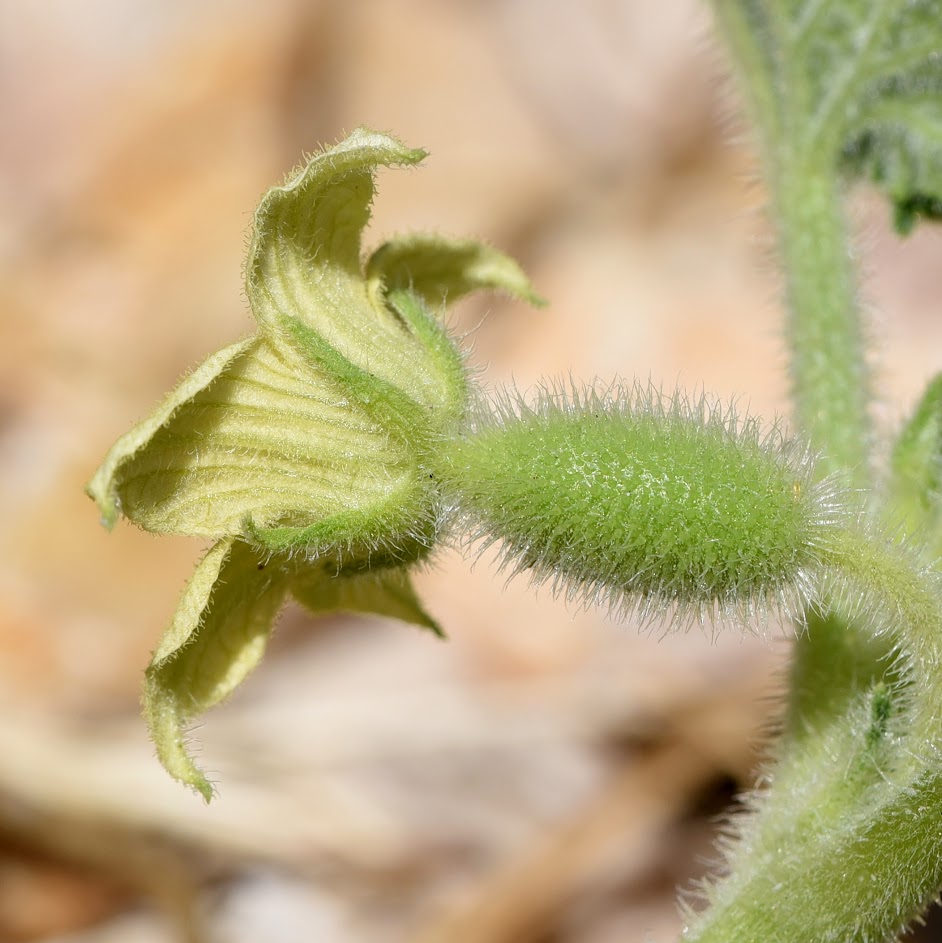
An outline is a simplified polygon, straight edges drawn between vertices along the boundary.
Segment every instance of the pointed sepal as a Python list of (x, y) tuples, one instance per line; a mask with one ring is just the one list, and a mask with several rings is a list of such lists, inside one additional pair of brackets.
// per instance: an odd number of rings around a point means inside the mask
[(186, 728), (192, 720), (227, 697), (260, 662), (275, 618), (289, 586), (289, 572), (240, 540), (224, 539), (215, 544), (199, 563), (182, 596), (172, 622), (159, 643), (146, 673), (143, 700), (144, 714), (162, 764), (172, 776), (197, 790), (209, 802), (214, 789), (187, 749)]
[(367, 263), (366, 276), (371, 296), (378, 304), (386, 293), (406, 288), (419, 296), (430, 310), (439, 311), (471, 292), (482, 290), (500, 291), (538, 307), (547, 304), (535, 291), (522, 269), (513, 259), (493, 247), (475, 240), (462, 240), (427, 234), (413, 234), (388, 241), (375, 250)]
[(350, 574), (328, 572), (325, 568), (312, 569), (305, 571), (293, 580), (290, 590), (295, 599), (313, 613), (320, 614), (335, 611), (343, 611), (376, 615), (409, 623), (431, 631), (441, 638), (445, 637), (442, 629), (421, 605), (408, 572), (402, 568), (383, 569)]

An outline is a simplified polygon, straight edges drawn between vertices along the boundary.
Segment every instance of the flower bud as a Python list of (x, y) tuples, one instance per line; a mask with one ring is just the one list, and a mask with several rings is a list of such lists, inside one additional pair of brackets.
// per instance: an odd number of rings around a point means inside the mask
[(315, 612), (349, 609), (394, 617), (440, 631), (415, 598), (406, 568), (431, 552), (441, 519), (441, 493), (431, 464), (451, 428), (465, 418), (469, 384), (460, 351), (440, 322), (444, 304), (478, 288), (497, 288), (537, 301), (518, 266), (493, 248), (462, 240), (413, 236), (392, 240), (361, 262), (361, 234), (368, 220), (377, 166), (417, 164), (425, 155), (385, 135), (361, 129), (337, 145), (319, 153), (264, 196), (257, 211), (246, 270), (246, 291), (259, 332), (212, 355), (175, 389), (154, 413), (117, 441), (87, 487), (109, 528), (121, 514), (148, 531), (213, 538), (215, 543), (198, 566), (147, 671), (144, 709), (161, 759), (171, 773), (209, 798), (213, 790), (185, 748), (186, 723), (227, 696), (260, 660), (275, 615), (289, 593)]

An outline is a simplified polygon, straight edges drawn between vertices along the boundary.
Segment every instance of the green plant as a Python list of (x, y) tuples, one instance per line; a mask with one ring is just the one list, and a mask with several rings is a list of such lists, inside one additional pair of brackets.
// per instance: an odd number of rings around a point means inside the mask
[(718, 23), (728, 41), (758, 130), (786, 280), (798, 440), (709, 401), (637, 387), (608, 390), (548, 387), (532, 402), (509, 392), (488, 397), (475, 389), (438, 312), (469, 290), (496, 288), (538, 302), (519, 269), (498, 251), (473, 243), (418, 237), (392, 240), (361, 263), (361, 240), (377, 165), (416, 164), (424, 155), (365, 129), (318, 155), (265, 196), (256, 214), (246, 282), (259, 333), (210, 357), (144, 422), (119, 440), (88, 487), (110, 527), (121, 513), (149, 531), (203, 536), (216, 542), (200, 562), (146, 674), (144, 710), (165, 767), (209, 799), (213, 790), (184, 749), (185, 724), (229, 694), (259, 660), (273, 619), (288, 593), (316, 612), (350, 609), (381, 613), (439, 631), (414, 595), (407, 573), (443, 540), (502, 541), (505, 564), (565, 591), (653, 617), (743, 619), (779, 607), (799, 624), (788, 712), (768, 787), (728, 844), (728, 875), (703, 889), (709, 907), (689, 920), (689, 941), (873, 941), (894, 939), (942, 887), (942, 521), (942, 377), (934, 382), (896, 442), (886, 473), (877, 475), (862, 326), (842, 207), (843, 192), (854, 177), (870, 177), (888, 193), (901, 234), (923, 217), (942, 217), (942, 13), (937, 0), (714, 0)]

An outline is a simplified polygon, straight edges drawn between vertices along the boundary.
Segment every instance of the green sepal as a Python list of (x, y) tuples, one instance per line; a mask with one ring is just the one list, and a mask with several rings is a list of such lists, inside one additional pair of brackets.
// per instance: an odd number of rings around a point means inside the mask
[(248, 517), (255, 527), (305, 528), (348, 510), (385, 506), (400, 493), (415, 493), (415, 455), (364, 408), (350, 402), (350, 393), (327, 369), (298, 371), (285, 363), (264, 339), (256, 338), (214, 355), (176, 390), (156, 414), (119, 440), (88, 487), (110, 524), (117, 509), (140, 526), (150, 531), (216, 538), (244, 534)]
[[(419, 402), (398, 386), (350, 360), (300, 319), (291, 317), (284, 321), (285, 334), (293, 340), (302, 369), (325, 370), (333, 377), (352, 407), (361, 409), (391, 434), (408, 440), (427, 432), (431, 405), (435, 416), (446, 399), (445, 391), (436, 389), (436, 403), (432, 404)], [(431, 376), (439, 374), (431, 356), (425, 355), (423, 366)], [(460, 354), (449, 339), (447, 357), (460, 364)], [(464, 392), (463, 381), (460, 392)]]
[(385, 294), (400, 289), (407, 289), (417, 295), (432, 311), (438, 311), (473, 291), (487, 289), (504, 292), (540, 308), (547, 302), (536, 293), (520, 266), (506, 254), (478, 241), (453, 239), (435, 235), (413, 234), (389, 240), (374, 251), (366, 265), (366, 276), (370, 294), (375, 303), (380, 303)]
[(343, 611), (379, 615), (419, 626), (429, 630), (442, 639), (445, 635), (439, 624), (425, 610), (417, 597), (408, 572), (403, 568), (372, 570), (352, 574), (331, 572), (325, 568), (310, 568), (295, 578), (291, 586), (291, 593), (295, 599), (313, 613), (320, 614), (336, 611)]
[(310, 525), (299, 527), (260, 527), (250, 515), (243, 521), (243, 529), (249, 541), (267, 552), (290, 555), (301, 553), (309, 559), (330, 559), (340, 566), (376, 565), (381, 566), (408, 564), (424, 558), (430, 551), (435, 538), (437, 517), (431, 512), (430, 505), (435, 500), (434, 482), (420, 480), (420, 472), (401, 489), (391, 492), (386, 501), (362, 508), (352, 507)]
[(396, 313), (420, 341), (435, 361), (440, 380), (441, 397), (439, 410), (434, 427), (434, 436), (439, 437), (464, 416), (470, 393), (467, 371), (461, 356), (440, 320), (432, 313), (423, 298), (410, 289), (392, 289), (386, 293), (385, 300), (389, 309)]
[(204, 390), (253, 345), (253, 339), (247, 339), (218, 351), (209, 357), (180, 383), (164, 400), (151, 415), (117, 440), (86, 487), (86, 492), (98, 504), (103, 524), (109, 529), (113, 528), (121, 513), (127, 513), (121, 494), (122, 481), (128, 476), (128, 469), (157, 433), (166, 426), (181, 407)]
[(144, 714), (162, 764), (172, 776), (197, 790), (209, 802), (214, 788), (194, 762), (186, 746), (186, 728), (189, 722), (227, 697), (261, 661), (274, 619), (288, 591), (289, 572), (281, 566), (266, 563), (266, 558), (248, 544), (234, 539), (224, 539), (215, 544), (201, 560), (185, 590), (171, 624), (158, 644), (146, 673), (143, 700)]
[(438, 371), (442, 419), (453, 420), (460, 417), (468, 397), (466, 370), (456, 347), (441, 323), (441, 315), (447, 305), (474, 291), (483, 290), (500, 291), (539, 307), (547, 304), (536, 292), (518, 264), (507, 255), (479, 241), (451, 239), (435, 235), (414, 234), (390, 240), (375, 251), (366, 264), (367, 290), (374, 305), (392, 310), (421, 343)]
[(900, 433), (892, 453), (890, 485), (895, 507), (901, 508), (911, 529), (925, 529), (929, 520), (936, 525), (942, 506), (942, 374), (938, 374), (929, 384), (918, 405)]

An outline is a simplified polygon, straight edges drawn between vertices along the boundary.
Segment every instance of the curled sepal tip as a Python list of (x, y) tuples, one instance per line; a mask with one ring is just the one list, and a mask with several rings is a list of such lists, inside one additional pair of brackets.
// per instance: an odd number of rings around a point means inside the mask
[(389, 309), (369, 296), (361, 258), (362, 233), (368, 221), (374, 192), (374, 176), (379, 166), (414, 165), (424, 159), (425, 151), (407, 148), (394, 137), (360, 128), (334, 147), (318, 152), (288, 177), (284, 184), (267, 191), (256, 212), (246, 271), (246, 292), (259, 327), (289, 359), (293, 353), (305, 363), (320, 359), (320, 351), (311, 349), (309, 339), (316, 336), (329, 344), (332, 352), (377, 380), (389, 384), (423, 405), (440, 405), (449, 392), (443, 388), (452, 372), (449, 363), (437, 362)]
[(211, 355), (170, 393), (151, 415), (117, 440), (86, 487), (86, 492), (97, 503), (104, 526), (112, 529), (123, 512), (134, 518), (133, 508), (136, 504), (133, 497), (122, 495), (122, 487), (126, 480), (135, 478), (133, 467), (136, 458), (141, 455), (159, 432), (165, 428), (176, 413), (204, 391), (252, 346), (251, 339), (227, 347)]

